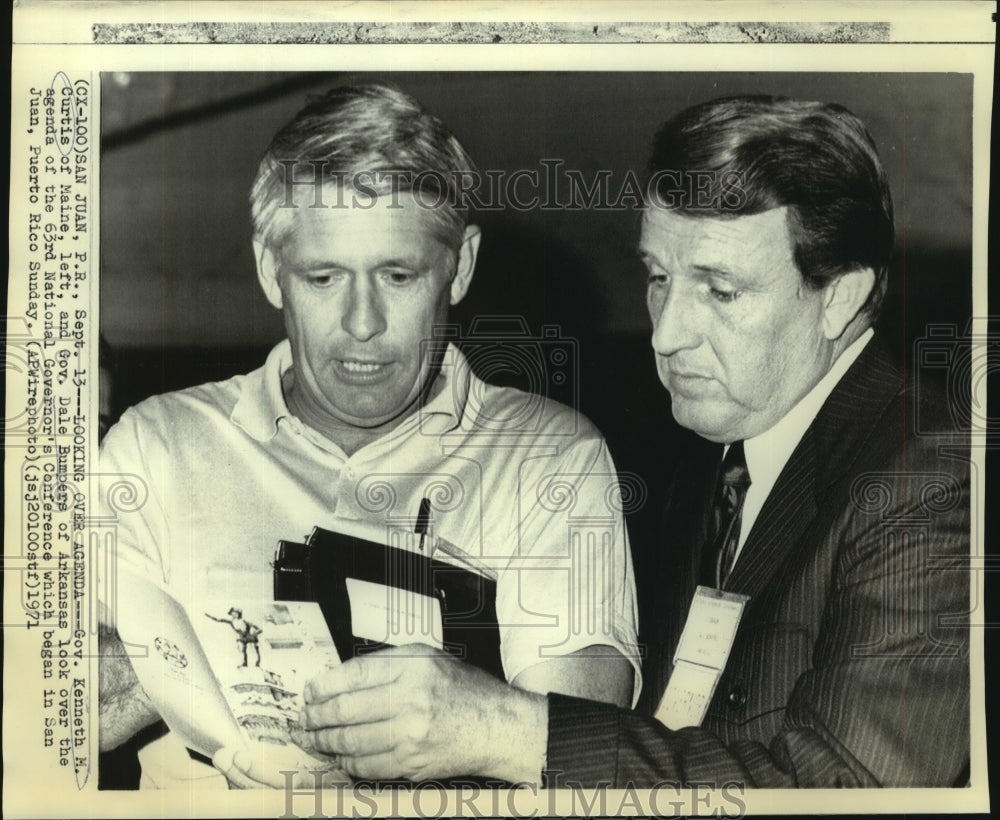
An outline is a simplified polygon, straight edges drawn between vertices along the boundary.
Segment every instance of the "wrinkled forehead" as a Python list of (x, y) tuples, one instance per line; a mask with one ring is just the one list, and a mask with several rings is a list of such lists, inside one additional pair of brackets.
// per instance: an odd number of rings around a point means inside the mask
[(311, 271), (334, 269), (365, 271), (393, 267), (431, 272), (446, 277), (454, 275), (460, 254), (442, 233), (431, 212), (418, 206), (411, 197), (401, 196), (397, 202), (389, 196), (352, 204), (349, 193), (341, 205), (331, 202), (327, 208), (301, 208), (291, 217), (278, 245), (267, 246), (281, 274), (305, 274)]
[(745, 239), (747, 235), (760, 230), (766, 230), (770, 239), (779, 234), (791, 238), (789, 221), (791, 214), (789, 206), (780, 206), (753, 213), (732, 214), (681, 209), (646, 204), (641, 213), (640, 224), (640, 239), (659, 237), (683, 238), (698, 237), (719, 242), (733, 242)]
[(735, 216), (697, 215), (680, 210), (650, 206), (643, 211), (638, 251), (641, 257), (655, 260), (661, 264), (680, 267), (727, 270), (752, 270), (794, 264), (792, 238), (788, 227), (788, 207), (780, 207), (753, 214)]
[(364, 186), (356, 187), (330, 183), (319, 188), (310, 197), (283, 204), (276, 212), (273, 229), (267, 238), (269, 248), (279, 252), (291, 240), (330, 231), (346, 233), (363, 231), (381, 233), (389, 243), (395, 237), (407, 242), (442, 244), (448, 251), (457, 251), (461, 240), (455, 229), (456, 215), (447, 204), (441, 204), (431, 195), (417, 191), (395, 189), (380, 191)]

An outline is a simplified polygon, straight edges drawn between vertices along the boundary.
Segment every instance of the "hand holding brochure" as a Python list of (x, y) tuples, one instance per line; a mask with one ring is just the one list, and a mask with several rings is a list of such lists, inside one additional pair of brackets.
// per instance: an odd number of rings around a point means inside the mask
[(275, 601), (225, 599), (201, 601), (197, 612), (189, 610), (166, 588), (121, 566), (118, 588), (119, 630), (139, 680), (171, 730), (190, 748), (209, 756), (223, 746), (236, 747), (255, 741), (276, 747), (293, 746), (305, 683), (348, 657), (389, 645), (420, 643), (434, 646), (503, 677), (495, 606), (496, 572), (487, 563), (440, 539), (347, 520), (336, 522), (337, 531), (316, 527), (304, 544), (280, 541), (275, 561)]
[(314, 602), (211, 601), (204, 612), (189, 612), (166, 589), (145, 578), (124, 571), (119, 588), (120, 611), (128, 613), (117, 626), (130, 654), (132, 665), (145, 690), (172, 731), (176, 732), (188, 747), (209, 756), (223, 746), (241, 746), (253, 740), (279, 747), (292, 745), (291, 734), (298, 729), (302, 689), (307, 681), (341, 662), (320, 609)]

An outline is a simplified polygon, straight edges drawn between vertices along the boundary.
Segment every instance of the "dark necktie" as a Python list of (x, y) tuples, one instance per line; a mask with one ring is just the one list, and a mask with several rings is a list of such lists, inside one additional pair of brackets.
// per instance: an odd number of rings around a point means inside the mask
[(747, 491), (751, 482), (745, 459), (743, 441), (731, 444), (722, 463), (716, 488), (702, 563), (701, 583), (719, 588), (723, 586), (733, 566), (740, 537), (742, 510)]

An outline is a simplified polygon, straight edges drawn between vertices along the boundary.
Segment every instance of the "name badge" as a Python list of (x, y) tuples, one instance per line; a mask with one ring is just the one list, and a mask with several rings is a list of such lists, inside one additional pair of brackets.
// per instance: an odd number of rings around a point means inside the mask
[(655, 715), (656, 719), (672, 730), (701, 725), (719, 681), (725, 669), (748, 596), (703, 586), (697, 586), (673, 661), (674, 665), (669, 682)]

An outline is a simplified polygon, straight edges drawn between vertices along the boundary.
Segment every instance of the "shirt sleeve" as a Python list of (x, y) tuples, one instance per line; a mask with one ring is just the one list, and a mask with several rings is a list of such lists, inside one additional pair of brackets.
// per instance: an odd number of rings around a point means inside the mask
[(638, 661), (635, 583), (618, 476), (604, 440), (597, 434), (574, 442), (556, 457), (526, 458), (520, 465), (516, 498), (511, 520), (511, 538), (516, 545), (508, 565), (498, 578), (497, 612), (501, 630), (501, 653), (508, 681), (531, 665), (593, 646), (602, 646), (627, 658), (635, 669), (633, 704), (642, 686)]
[(99, 507), (103, 526), (102, 553), (99, 592), (102, 604), (114, 615), (119, 566), (126, 565), (130, 571), (164, 584), (169, 578), (169, 558), (164, 546), (169, 543), (169, 529), (161, 491), (156, 482), (157, 473), (162, 473), (164, 465), (160, 456), (163, 436), (146, 424), (138, 412), (130, 409), (109, 432), (101, 445), (99, 475)]

